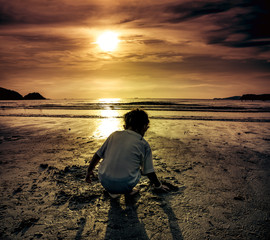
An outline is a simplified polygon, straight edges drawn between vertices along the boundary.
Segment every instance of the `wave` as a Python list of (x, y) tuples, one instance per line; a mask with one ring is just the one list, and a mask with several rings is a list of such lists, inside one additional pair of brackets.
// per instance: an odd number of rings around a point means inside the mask
[[(101, 102), (98, 100), (45, 100), (39, 101), (0, 101), (0, 114), (8, 114), (9, 110), (16, 114), (16, 110), (43, 110), (53, 110), (84, 110), (88, 111), (95, 110), (123, 110), (127, 111), (133, 108), (141, 108), (147, 111), (153, 111), (160, 112), (158, 111), (185, 112), (190, 112), (219, 113), (217, 112), (226, 113), (270, 113), (270, 102), (252, 102), (230, 101), (199, 100), (199, 99), (194, 100), (186, 99), (149, 99), (121, 99), (117, 102)], [(179, 115), (179, 113), (171, 115)]]
[[(270, 122), (270, 118), (225, 118), (201, 116), (153, 116), (149, 118), (151, 119), (164, 120), (190, 120), (211, 121), (217, 121), (236, 122)], [(109, 117), (97, 115), (70, 115), (66, 114), (60, 115), (55, 115), (35, 114), (0, 114), (0, 117), (35, 117), (56, 118), (75, 118), (96, 119), (105, 119), (122, 118), (122, 116), (117, 116)]]
[(116, 104), (127, 105), (163, 105), (167, 106), (165, 105), (171, 105), (169, 106), (174, 105), (183, 105), (185, 104), (180, 104), (171, 102), (155, 101), (142, 101), (140, 102), (132, 102), (122, 103), (118, 103)]
[(147, 111), (151, 110), (156, 111), (183, 111), (206, 112), (263, 112), (270, 112), (270, 107), (255, 107), (251, 108), (236, 106), (206, 106), (190, 104), (191, 105), (185, 104), (173, 104), (165, 103), (167, 104), (157, 103), (151, 105), (149, 102), (144, 102), (141, 104), (136, 103), (112, 104), (97, 104), (75, 105), (67, 105), (49, 104), (29, 106), (0, 106), (0, 110), (19, 109), (38, 109), (43, 110), (41, 109), (52, 110), (129, 110), (133, 108), (141, 108)]

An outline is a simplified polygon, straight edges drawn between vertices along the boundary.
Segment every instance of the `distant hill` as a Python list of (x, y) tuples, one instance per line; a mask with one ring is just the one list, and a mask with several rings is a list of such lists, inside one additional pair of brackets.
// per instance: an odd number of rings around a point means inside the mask
[(241, 96), (231, 96), (233, 97), (221, 98), (214, 98), (214, 100), (240, 100)]
[(214, 100), (242, 100), (240, 101), (247, 100), (256, 100), (269, 101), (270, 99), (270, 94), (264, 94), (260, 95), (252, 94), (245, 94), (241, 96), (236, 96), (225, 98), (214, 98)]
[(27, 95), (23, 97), (22, 95), (15, 91), (3, 88), (0, 87), (0, 100), (36, 100), (34, 99), (39, 100), (47, 99), (40, 94), (36, 92), (27, 94)]
[(16, 91), (10, 90), (3, 88), (0, 87), (0, 100), (23, 100), (23, 96), (17, 92)]
[(260, 100), (265, 101), (270, 100), (270, 94), (264, 94), (260, 95), (252, 94), (245, 94), (239, 99), (242, 100), (253, 100), (251, 101), (256, 100)]
[(40, 94), (36, 92), (32, 92), (34, 93), (30, 93), (25, 96), (24, 97), (25, 100), (38, 100), (47, 99), (45, 98)]

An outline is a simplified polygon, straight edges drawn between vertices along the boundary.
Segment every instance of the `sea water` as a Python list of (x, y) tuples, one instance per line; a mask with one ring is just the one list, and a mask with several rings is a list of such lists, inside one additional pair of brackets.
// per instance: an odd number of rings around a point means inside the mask
[(33, 117), (46, 117), (69, 118), (121, 118), (128, 110), (135, 108), (141, 108), (148, 112), (150, 119), (179, 120), (191, 120), (214, 121), (227, 121), (250, 122), (270, 122), (270, 101), (251, 101), (229, 100), (183, 99), (141, 99), (133, 98), (131, 99), (96, 99), (78, 100), (74, 99), (54, 100), (30, 100), (8, 101), (0, 101), (0, 116)]
[(218, 125), (239, 124), (244, 123), (268, 130), (268, 125), (270, 121), (270, 102), (256, 101), (221, 100), (179, 99), (140, 99), (142, 98), (122, 99), (85, 99), (43, 100), (0, 101), (0, 123), (32, 129), (36, 129), (34, 132), (44, 127), (56, 129), (61, 128), (71, 129), (82, 136), (91, 136), (95, 138), (106, 138), (114, 131), (123, 129), (123, 115), (130, 110), (136, 108), (144, 109), (148, 114), (150, 118), (150, 130), (149, 131), (163, 137), (176, 138), (183, 138), (188, 131), (196, 131), (199, 125), (207, 128)]

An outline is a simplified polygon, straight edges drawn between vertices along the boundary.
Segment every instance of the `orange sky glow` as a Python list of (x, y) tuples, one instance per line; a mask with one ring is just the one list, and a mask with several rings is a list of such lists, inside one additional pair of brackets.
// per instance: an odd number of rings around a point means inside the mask
[[(0, 86), (17, 91), (23, 95), (36, 91), (48, 98), (56, 99), (65, 98), (124, 98), (139, 97), (162, 98), (203, 98), (226, 97), (251, 93), (257, 94), (270, 93), (270, 32), (268, 24), (270, 20), (269, 13), (270, 5), (267, 1), (241, 0), (230, 1), (220, 0), (195, 1), (189, 0), (176, 1), (170, 0), (129, 1), (119, 0), (113, 1), (105, 0), (81, 1), (61, 0), (57, 1), (39, 0), (12, 1), (0, 0)], [(108, 30), (118, 35), (117, 46), (112, 50), (106, 51), (97, 43), (99, 36)]]

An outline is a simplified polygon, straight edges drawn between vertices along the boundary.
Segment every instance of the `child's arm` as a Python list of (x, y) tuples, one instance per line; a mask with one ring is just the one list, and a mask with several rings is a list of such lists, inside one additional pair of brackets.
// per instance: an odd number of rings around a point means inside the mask
[(93, 171), (95, 167), (99, 162), (101, 158), (98, 156), (99, 155), (95, 153), (89, 165), (87, 172), (85, 181), (89, 183), (91, 183), (91, 178), (90, 180), (91, 175), (94, 176), (94, 175)]
[(160, 189), (166, 191), (170, 190), (166, 187), (167, 186), (161, 185), (163, 184), (159, 181), (157, 176), (155, 172), (151, 172), (151, 173), (146, 174), (150, 181), (154, 186), (156, 189)]
[(152, 185), (153, 183), (154, 187), (158, 187), (161, 186), (161, 183), (158, 179), (156, 174), (154, 173), (156, 172), (153, 172), (146, 174), (149, 179)]

